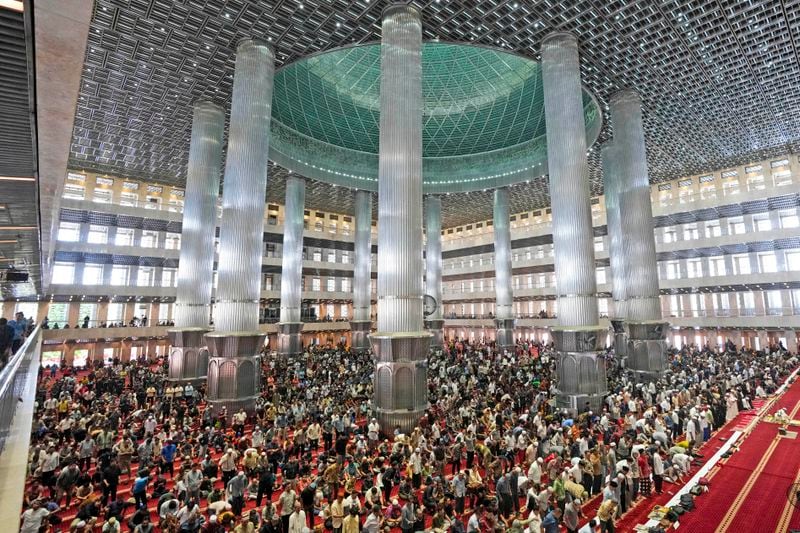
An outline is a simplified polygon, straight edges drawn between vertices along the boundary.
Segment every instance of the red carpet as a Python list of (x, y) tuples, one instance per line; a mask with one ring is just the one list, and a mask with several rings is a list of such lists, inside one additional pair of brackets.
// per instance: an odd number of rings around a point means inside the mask
[[(718, 467), (711, 472), (711, 492), (697, 498), (695, 511), (684, 515), (681, 519), (681, 531), (696, 532), (733, 531), (737, 532), (760, 531), (775, 531), (787, 502), (785, 495), (788, 486), (792, 483), (800, 465), (800, 441), (777, 438), (778, 425), (759, 421), (750, 435), (745, 437), (737, 452), (728, 459), (721, 460)], [(769, 411), (774, 412), (783, 406), (790, 411), (800, 403), (800, 381), (796, 381)], [(760, 473), (753, 474), (762, 459), (766, 460)], [(736, 509), (736, 501), (741, 493), (741, 505)]]

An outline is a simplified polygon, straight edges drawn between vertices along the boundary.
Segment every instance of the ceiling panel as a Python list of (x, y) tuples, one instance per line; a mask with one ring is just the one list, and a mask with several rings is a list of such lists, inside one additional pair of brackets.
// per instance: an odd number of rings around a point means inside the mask
[[(651, 182), (742, 164), (797, 150), (800, 133), (800, 72), (797, 55), (800, 24), (799, 1), (689, 1), (592, 2), (575, 0), (519, 2), (484, 0), (479, 2), (413, 1), (422, 11), (425, 38), (490, 45), (536, 59), (543, 36), (554, 30), (572, 30), (580, 37), (583, 80), (604, 106), (613, 91), (631, 87), (642, 93)], [(389, 2), (373, 0), (230, 0), (98, 0), (95, 4), (69, 162), (74, 167), (180, 185), (185, 181), (192, 102), (207, 98), (229, 108), (236, 42), (243, 37), (261, 37), (276, 47), (277, 67), (316, 52), (344, 45), (380, 40), (380, 13)], [(491, 192), (452, 195), (443, 201), (445, 227), (491, 217)], [(352, 193), (316, 183), (309, 186), (308, 207), (352, 213)], [(525, 211), (549, 204), (546, 178), (532, 176), (530, 182), (516, 187), (511, 210)], [(274, 170), (269, 178), (268, 201), (282, 201), (285, 171)], [(591, 189), (595, 195), (602, 191), (598, 149), (589, 152)], [(599, 140), (603, 141), (614, 135), (607, 122)]]

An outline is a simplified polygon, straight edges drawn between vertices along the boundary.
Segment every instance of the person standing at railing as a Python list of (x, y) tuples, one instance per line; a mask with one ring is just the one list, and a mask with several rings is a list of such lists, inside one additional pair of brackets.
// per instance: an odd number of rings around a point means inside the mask
[(17, 312), (15, 315), (15, 319), (8, 321), (7, 325), (13, 329), (13, 338), (11, 346), (11, 353), (14, 354), (22, 345), (26, 336), (28, 327), (28, 322), (25, 318), (23, 312)]
[(12, 350), (13, 341), (15, 336), (15, 331), (13, 326), (8, 323), (7, 319), (3, 318), (0, 318), (0, 361), (4, 367), (8, 360), (9, 351)]

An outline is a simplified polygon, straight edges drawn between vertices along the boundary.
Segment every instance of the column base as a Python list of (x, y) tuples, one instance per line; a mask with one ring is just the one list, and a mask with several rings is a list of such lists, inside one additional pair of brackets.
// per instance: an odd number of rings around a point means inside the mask
[(661, 321), (645, 321), (641, 322), (627, 321), (626, 325), (628, 330), (627, 355), (627, 369), (632, 371), (636, 380), (646, 382), (658, 380), (667, 368), (666, 354), (667, 346), (666, 336), (669, 324)]
[(605, 329), (598, 326), (572, 327), (551, 327), (551, 333), (558, 356), (558, 390), (556, 398), (556, 407), (574, 414), (589, 411), (597, 412), (601, 409), (604, 398), (607, 394), (606, 360), (597, 353), (602, 350)]
[(194, 386), (205, 380), (207, 376), (209, 353), (204, 336), (211, 329), (200, 327), (186, 327), (173, 329), (167, 331), (171, 346), (169, 353), (168, 373), (167, 381), (173, 382), (190, 383)]
[(417, 332), (378, 332), (370, 336), (376, 363), (374, 400), (375, 414), (384, 435), (392, 435), (397, 426), (404, 433), (410, 433), (418, 424), (428, 407), (427, 361), (430, 349), (432, 334), (426, 331)]
[(515, 322), (515, 318), (507, 319), (495, 318), (496, 330), (496, 345), (499, 350), (513, 350), (515, 343), (515, 334), (514, 330)]
[(303, 354), (302, 336), (303, 322), (281, 322), (277, 324), (277, 353), (283, 357), (295, 357)]
[(624, 321), (621, 319), (612, 319), (610, 321), (613, 330), (614, 350), (618, 368), (624, 368), (627, 366), (627, 343), (628, 341), (624, 326)]
[(225, 407), (228, 417), (243, 407), (250, 416), (255, 412), (255, 405), (261, 389), (261, 352), (266, 334), (259, 332), (213, 332), (205, 335), (209, 350), (207, 398), (209, 408), (215, 416)]
[(431, 340), (430, 348), (433, 350), (441, 350), (444, 344), (444, 335), (443, 333), (444, 319), (432, 319), (423, 321), (426, 328), (433, 336)]
[(350, 321), (351, 339), (351, 350), (355, 353), (364, 353), (370, 350), (370, 343), (369, 336), (372, 326), (372, 322), (368, 320), (360, 321), (355, 320)]

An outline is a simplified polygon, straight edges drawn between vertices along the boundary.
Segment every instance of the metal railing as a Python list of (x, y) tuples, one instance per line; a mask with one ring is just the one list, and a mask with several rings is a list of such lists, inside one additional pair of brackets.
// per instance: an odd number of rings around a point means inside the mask
[[(6, 442), (12, 431), (12, 422), (15, 415), (24, 402), (33, 403), (35, 395), (35, 387), (31, 390), (26, 390), (30, 382), (31, 374), (34, 374), (33, 381), (35, 385), (35, 375), (38, 374), (41, 342), (41, 328), (37, 326), (35, 330), (28, 336), (25, 342), (9, 360), (5, 367), (0, 372), (0, 453), (2, 453)], [(32, 420), (20, 421), (24, 426), (26, 431), (30, 431)]]
[(725, 309), (694, 309), (674, 310), (665, 315), (666, 318), (736, 318), (749, 317), (782, 316), (796, 316), (800, 315), (800, 308), (785, 306), (783, 307), (767, 307), (763, 309), (751, 308)]

